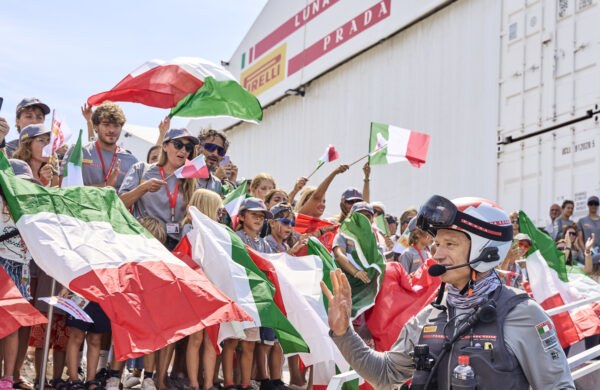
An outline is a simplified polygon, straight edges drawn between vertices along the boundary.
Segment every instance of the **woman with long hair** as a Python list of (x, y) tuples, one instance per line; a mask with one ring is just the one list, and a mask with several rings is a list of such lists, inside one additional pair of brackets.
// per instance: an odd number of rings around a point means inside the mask
[(49, 144), (51, 131), (42, 124), (36, 124), (27, 126), (21, 130), (19, 137), (20, 142), (12, 157), (26, 162), (31, 168), (34, 179), (44, 186), (58, 186), (59, 181), (59, 177), (49, 163), (48, 165), (49, 157), (43, 157), (43, 148)]

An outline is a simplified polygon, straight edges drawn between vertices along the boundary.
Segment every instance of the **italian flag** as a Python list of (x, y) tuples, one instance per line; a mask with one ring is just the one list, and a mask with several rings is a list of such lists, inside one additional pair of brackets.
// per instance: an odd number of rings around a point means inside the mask
[(419, 167), (426, 162), (427, 155), (430, 139), (429, 135), (389, 125), (372, 122), (371, 125), (369, 145), (369, 162), (371, 165), (388, 164), (405, 161), (410, 162), (414, 167)]
[(318, 169), (324, 164), (328, 162), (331, 162), (339, 158), (339, 154), (338, 153), (335, 149), (333, 145), (329, 145), (325, 151), (325, 153), (321, 156), (317, 162), (316, 168)]
[(221, 324), (218, 339), (218, 343), (227, 338), (244, 338), (244, 329), (261, 326), (273, 328), (284, 352), (288, 354), (310, 352), (307, 343), (286, 316), (286, 309), (276, 272), (267, 276), (264, 271), (269, 271), (269, 266), (263, 255), (247, 247), (235, 232), (201, 213), (195, 207), (190, 207), (189, 212), (192, 218), (193, 228), (186, 236), (175, 250), (190, 254), (191, 259), (201, 268), (206, 275), (225, 295), (238, 304), (252, 317), (250, 321)]
[[(527, 234), (532, 242), (532, 246), (529, 250), (526, 261), (529, 284), (534, 299), (546, 310), (588, 298), (600, 296), (600, 285), (577, 268), (566, 266), (563, 253), (557, 250), (554, 241), (547, 235), (538, 230), (524, 212), (520, 210), (519, 217), (521, 232)], [(552, 320), (562, 347), (567, 347), (589, 336), (600, 333), (600, 319), (598, 318), (600, 306), (596, 303), (592, 303), (552, 316)], [(538, 327), (538, 332), (544, 332), (549, 330), (552, 324), (548, 323)]]
[(434, 299), (441, 282), (439, 277), (433, 277), (428, 274), (429, 267), (436, 263), (430, 259), (410, 277), (400, 263), (394, 262), (385, 263), (385, 272), (381, 288), (382, 293), (377, 296), (374, 306), (365, 313), (366, 324), (372, 334), (376, 351), (389, 351), (398, 338), (402, 329), (408, 320), (418, 313)]
[(385, 218), (384, 214), (381, 214), (376, 217), (375, 218), (373, 225), (374, 228), (382, 234), (389, 236), (389, 232)]
[(205, 161), (204, 155), (201, 154), (192, 160), (186, 160), (183, 166), (179, 168), (173, 173), (176, 177), (181, 179), (190, 178), (208, 178), (210, 175), (208, 168)]
[(83, 131), (80, 130), (79, 136), (66, 165), (64, 170), (63, 179), (62, 177), (61, 187), (83, 186), (82, 167), (82, 135)]
[(36, 309), (26, 300), (18, 289), (14, 282), (1, 265), (0, 268), (0, 319), (0, 339), (4, 338), (23, 326), (31, 326), (48, 322), (47, 318)]
[(154, 59), (143, 64), (128, 75), (109, 91), (100, 93), (88, 98), (88, 104), (94, 106), (99, 105), (106, 100), (134, 102), (158, 108), (171, 108), (170, 116), (195, 117), (215, 117), (226, 116), (256, 123), (262, 121), (262, 109), (258, 100), (238, 83), (233, 75), (223, 67), (201, 58), (191, 57), (179, 57), (167, 62), (162, 60)]
[(190, 271), (189, 267), (170, 253), (167, 249), (136, 221), (113, 190), (96, 187), (45, 188), (14, 177), (7, 159), (3, 155), (0, 159), (0, 183), (11, 213), (25, 243), (41, 269), (64, 286), (88, 299), (99, 303), (111, 321), (115, 355), (118, 360), (145, 355), (209, 326), (223, 322), (249, 320), (249, 315), (224, 295), (203, 275)]
[(383, 280), (385, 269), (385, 261), (382, 254), (379, 252), (376, 237), (369, 220), (363, 215), (359, 213), (354, 213), (342, 223), (338, 232), (345, 238), (355, 242), (355, 246), (351, 253), (346, 253), (351, 263), (360, 270), (366, 271), (371, 282), (367, 284), (347, 273), (346, 274), (350, 284), (352, 292), (352, 310), (351, 317), (354, 319), (374, 305), (375, 301)]
[(42, 153), (43, 157), (50, 157), (54, 153), (61, 147), (71, 139), (72, 135), (71, 131), (63, 115), (55, 110), (53, 110), (51, 131), (49, 144), (44, 147)]
[(241, 205), (246, 197), (247, 193), (247, 179), (244, 182), (226, 196), (223, 202), (225, 208), (227, 212), (232, 220), (238, 215)]

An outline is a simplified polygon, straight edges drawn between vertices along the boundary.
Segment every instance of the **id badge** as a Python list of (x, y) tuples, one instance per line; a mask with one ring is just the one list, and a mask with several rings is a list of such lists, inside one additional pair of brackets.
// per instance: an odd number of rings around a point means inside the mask
[(167, 222), (166, 227), (167, 234), (178, 234), (179, 232), (179, 225), (175, 223), (168, 223)]
[(90, 301), (78, 295), (75, 295), (71, 297), (71, 299), (72, 301), (83, 310), (89, 303)]

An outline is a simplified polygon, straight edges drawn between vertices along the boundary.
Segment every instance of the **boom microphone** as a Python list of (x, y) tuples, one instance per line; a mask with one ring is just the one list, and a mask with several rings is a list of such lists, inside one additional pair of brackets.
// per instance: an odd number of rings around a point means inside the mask
[(499, 260), (498, 251), (498, 247), (485, 247), (480, 256), (473, 260), (467, 263), (455, 266), (448, 267), (438, 264), (432, 265), (428, 270), (429, 275), (433, 277), (437, 277), (442, 275), (448, 270), (450, 270), (468, 266), (481, 261), (486, 262), (495, 262)]

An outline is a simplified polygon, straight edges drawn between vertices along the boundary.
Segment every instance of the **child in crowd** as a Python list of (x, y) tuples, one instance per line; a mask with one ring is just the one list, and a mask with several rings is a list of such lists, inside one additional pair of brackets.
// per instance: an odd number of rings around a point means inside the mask
[(268, 193), (272, 190), (276, 188), (276, 184), (274, 178), (270, 174), (264, 173), (260, 173), (251, 180), (250, 189), (252, 196), (259, 199), (264, 201)]
[[(266, 253), (270, 253), (271, 249), (264, 239), (260, 237), (260, 232), (265, 220), (272, 218), (272, 214), (266, 207), (261, 199), (252, 197), (244, 200), (240, 208), (239, 213), (240, 229), (236, 232), (241, 239), (243, 243), (259, 252)], [(246, 338), (241, 341), (241, 356), (238, 355), (238, 359), (241, 373), (241, 381), (240, 390), (252, 390), (250, 383), (255, 343), (260, 341), (260, 332), (258, 327), (245, 329)], [(229, 378), (229, 372), (225, 373), (226, 366), (229, 362), (230, 358), (224, 351), (223, 364), (225, 379), (225, 389), (230, 389), (233, 384), (232, 376)], [(227, 340), (226, 347), (230, 348), (237, 344), (237, 340)], [(227, 371), (233, 371), (231, 366)], [(254, 178), (253, 183), (258, 179)]]

